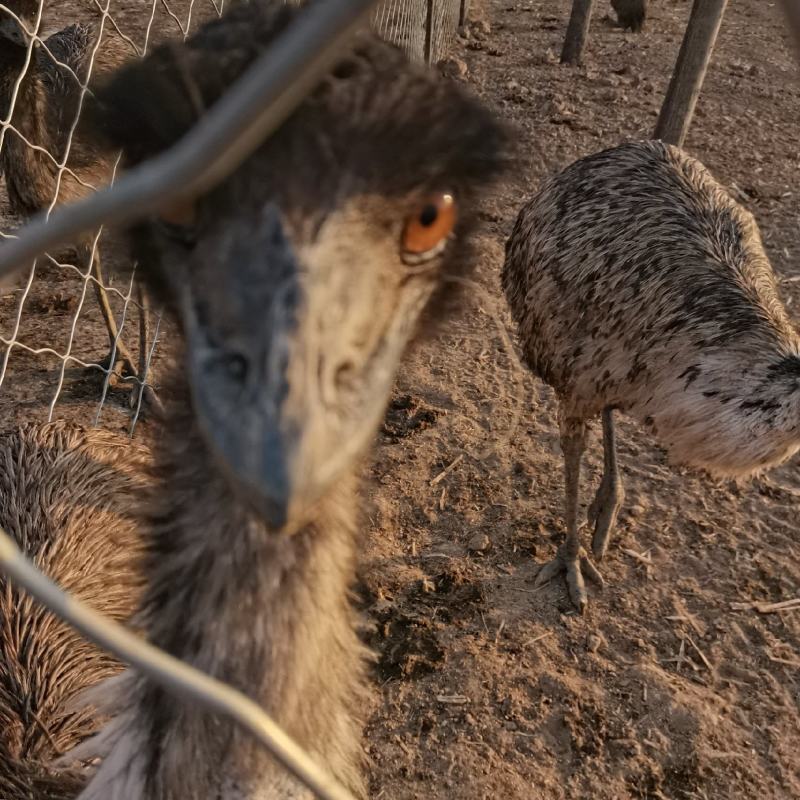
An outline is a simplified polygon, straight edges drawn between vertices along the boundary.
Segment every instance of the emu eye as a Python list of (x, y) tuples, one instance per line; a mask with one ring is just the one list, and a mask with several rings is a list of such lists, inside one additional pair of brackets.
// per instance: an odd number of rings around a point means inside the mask
[(158, 218), (161, 222), (173, 227), (188, 227), (194, 224), (196, 216), (196, 209), (194, 201), (191, 199), (186, 200), (180, 200), (174, 203), (159, 209), (158, 214)]
[(193, 247), (195, 243), (195, 234), (194, 225), (196, 218), (196, 209), (193, 200), (181, 201), (174, 204), (160, 209), (156, 218), (163, 231), (172, 239), (187, 247)]
[(444, 248), (454, 228), (457, 216), (455, 199), (451, 193), (441, 192), (430, 196), (406, 219), (401, 241), (403, 261), (410, 264), (420, 264), (438, 255)]

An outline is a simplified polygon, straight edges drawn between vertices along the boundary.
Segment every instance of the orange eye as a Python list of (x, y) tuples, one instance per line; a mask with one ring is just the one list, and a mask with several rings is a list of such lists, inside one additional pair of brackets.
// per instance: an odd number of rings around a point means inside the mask
[(403, 259), (408, 263), (419, 264), (435, 256), (443, 250), (454, 228), (457, 217), (456, 204), (452, 194), (443, 192), (432, 195), (411, 214), (406, 220), (402, 238)]
[(173, 226), (187, 227), (193, 224), (195, 220), (195, 204), (192, 198), (179, 200), (167, 206), (161, 208), (158, 215), (161, 221)]

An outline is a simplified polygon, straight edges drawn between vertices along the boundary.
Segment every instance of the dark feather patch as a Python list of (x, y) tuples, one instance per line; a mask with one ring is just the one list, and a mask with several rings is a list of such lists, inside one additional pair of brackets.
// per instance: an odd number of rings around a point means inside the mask
[[(396, 48), (369, 35), (363, 35), (283, 127), (283, 144), (290, 156), (306, 150), (311, 142), (323, 143), (337, 165), (342, 154), (346, 154), (348, 167), (363, 163), (363, 179), (382, 181), (384, 189), (403, 191), (426, 175), (446, 171), (473, 179), (489, 178), (500, 165), (507, 140), (501, 125), (459, 87), (426, 70), (411, 66)], [(176, 143), (288, 26), (302, 11), (275, 0), (259, 0), (237, 8), (203, 28), (185, 44), (164, 44), (142, 62), (133, 63), (117, 72), (109, 82), (94, 88), (96, 99), (88, 110), (96, 129), (111, 147), (125, 149), (129, 165), (151, 157)]]

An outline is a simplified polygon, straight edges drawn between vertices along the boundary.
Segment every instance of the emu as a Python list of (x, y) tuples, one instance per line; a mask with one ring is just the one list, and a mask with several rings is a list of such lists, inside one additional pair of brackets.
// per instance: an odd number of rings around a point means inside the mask
[(619, 26), (626, 30), (629, 29), (633, 32), (640, 32), (644, 25), (646, 19), (647, 9), (647, 0), (611, 0), (611, 4), (617, 16)]
[(595, 559), (602, 560), (624, 496), (615, 447), (614, 410), (629, 414), (645, 425), (667, 450), (672, 461), (705, 470), (716, 476), (746, 477), (784, 461), (800, 449), (800, 339), (779, 299), (777, 283), (753, 216), (734, 201), (699, 162), (675, 147), (656, 141), (625, 144), (579, 160), (547, 182), (522, 209), (507, 243), (502, 285), (516, 323), (524, 356), (530, 369), (554, 389), (559, 397), (561, 439), (565, 464), (566, 542), (537, 578), (541, 585), (564, 570), (572, 601), (583, 612), (588, 600), (582, 573), (601, 584), (603, 579), (580, 544), (578, 532), (579, 478), (588, 420), (602, 414), (604, 475), (587, 515), (594, 528), (592, 551)]
[[(86, 196), (90, 189), (110, 182), (115, 154), (100, 155), (78, 125), (72, 137), (68, 163), (59, 180), (58, 168), (53, 159), (62, 161), (79, 108), (81, 85), (87, 79), (98, 34), (90, 26), (74, 24), (48, 37), (43, 46), (34, 40), (30, 60), (27, 65), (31, 34), (35, 29), (39, 5), (38, 0), (2, 0), (14, 15), (0, 8), (0, 120), (8, 121), (0, 151), (0, 171), (4, 174), (12, 213), (20, 217), (26, 217), (48, 208), (56, 196), (58, 204)], [(105, 291), (100, 257), (89, 236), (78, 243), (78, 260), (92, 264), (94, 290), (111, 342), (107, 366), (111, 371), (136, 376), (138, 372), (128, 349), (119, 337), (115, 318)], [(94, 54), (94, 73), (102, 74), (116, 68), (124, 58), (125, 43), (113, 48), (106, 42)], [(147, 338), (144, 310), (140, 318), (143, 340)], [(111, 352), (117, 354), (111, 364)], [(16, 102), (12, 103), (16, 85)], [(34, 149), (28, 142), (45, 151)]]
[[(45, 425), (28, 425), (0, 436), (0, 523), (36, 565), (74, 595), (118, 621), (126, 621), (134, 613), (141, 590), (141, 496), (149, 487), (146, 449), (114, 433), (58, 422)], [(122, 669), (112, 657), (89, 644), (80, 635), (37, 605), (30, 596), (2, 579), (0, 583), (0, 778), (0, 796), (5, 800), (72, 800), (86, 781), (80, 769), (53, 770), (52, 761), (98, 731), (101, 721), (90, 709), (78, 710), (70, 708), (83, 691)]]
[[(360, 726), (366, 689), (364, 658), (349, 597), (358, 545), (358, 478), (361, 461), (381, 420), (400, 357), (423, 325), (423, 311), (452, 302), (450, 288), (469, 263), (468, 242), (478, 194), (502, 165), (505, 134), (492, 115), (455, 85), (407, 62), (398, 50), (364, 33), (285, 123), (223, 184), (179, 208), (167, 209), (132, 229), (132, 243), (151, 287), (183, 330), (186, 371), (175, 370), (168, 421), (153, 450), (152, 491), (142, 495), (144, 595), (134, 621), (153, 643), (254, 697), (318, 760), (360, 797), (364, 795)], [(188, 706), (136, 674), (124, 673), (95, 689), (93, 704), (113, 719), (100, 734), (79, 745), (63, 762), (77, 774), (84, 759), (103, 758), (80, 800), (186, 800), (306, 797), (306, 793), (254, 743), (230, 723)], [(174, 144), (299, 13), (279, 0), (258, 0), (236, 7), (185, 42), (155, 50), (142, 63), (131, 63), (96, 91), (91, 116), (108, 150), (124, 149), (129, 167)], [(92, 568), (72, 581), (103, 586), (112, 578)]]

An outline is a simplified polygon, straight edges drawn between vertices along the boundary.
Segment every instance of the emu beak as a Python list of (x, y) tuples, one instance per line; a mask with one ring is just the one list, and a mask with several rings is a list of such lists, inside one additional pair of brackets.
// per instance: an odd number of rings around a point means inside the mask
[(187, 336), (190, 379), (196, 415), (207, 441), (235, 486), (274, 531), (291, 531), (308, 521), (308, 512), (342, 474), (353, 469), (357, 458), (370, 442), (381, 419), (401, 353), (428, 292), (419, 293), (415, 308), (403, 303), (392, 305), (389, 321), (364, 345), (365, 318), (374, 328), (380, 289), (373, 263), (336, 263), (337, 251), (295, 251), (283, 229), (278, 213), (263, 213), (255, 235), (250, 227), (248, 242), (237, 232), (226, 232), (213, 258), (216, 263), (236, 263), (236, 268), (226, 271), (224, 287), (198, 305), (187, 293), (181, 302)]

